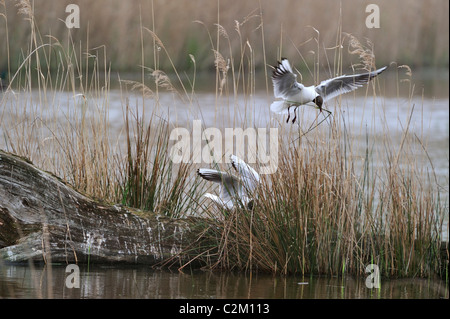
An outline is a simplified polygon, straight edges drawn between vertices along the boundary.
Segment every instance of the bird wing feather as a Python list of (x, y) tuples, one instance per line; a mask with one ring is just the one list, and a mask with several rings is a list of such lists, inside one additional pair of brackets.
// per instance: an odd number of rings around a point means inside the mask
[(383, 68), (370, 72), (362, 74), (350, 75), (345, 75), (330, 79), (322, 81), (319, 85), (315, 87), (316, 92), (326, 101), (331, 99), (339, 95), (350, 92), (360, 87), (364, 84), (366, 84), (375, 77), (386, 69), (388, 67), (383, 67)]
[(239, 182), (238, 178), (232, 175), (225, 172), (212, 169), (201, 168), (197, 171), (199, 176), (206, 180), (221, 184), (220, 191), (220, 199), (226, 203), (236, 197), (240, 195), (242, 191), (242, 187)]
[(292, 69), (288, 60), (284, 58), (279, 62), (277, 66), (273, 66), (272, 79), (273, 84), (274, 88), (274, 96), (277, 98), (282, 98), (286, 99), (290, 96), (297, 94), (301, 90), (301, 86), (296, 80), (297, 75), (293, 73)]
[(258, 173), (250, 166), (244, 161), (238, 157), (232, 154), (230, 157), (231, 163), (234, 169), (238, 172), (239, 176), (243, 179), (244, 184), (248, 191), (253, 192), (257, 186), (260, 180), (260, 177)]

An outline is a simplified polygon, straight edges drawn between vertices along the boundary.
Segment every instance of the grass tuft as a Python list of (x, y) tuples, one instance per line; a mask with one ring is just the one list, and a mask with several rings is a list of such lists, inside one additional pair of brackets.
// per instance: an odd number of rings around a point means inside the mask
[[(31, 27), (29, 45), (17, 63), (8, 62), (9, 85), (1, 96), (0, 121), (4, 137), (1, 146), (9, 151), (28, 158), (45, 170), (51, 171), (87, 195), (112, 203), (118, 203), (174, 218), (181, 218), (191, 215), (209, 217), (203, 225), (206, 241), (191, 244), (186, 254), (198, 253), (192, 260), (202, 261), (208, 268), (292, 274), (364, 275), (367, 264), (376, 263), (384, 276), (414, 276), (429, 277), (436, 273), (447, 276), (448, 257), (442, 256), (441, 243), (444, 219), (448, 214), (448, 195), (439, 183), (424, 140), (411, 129), (411, 119), (416, 110), (412, 94), (414, 88), (410, 66), (400, 65), (394, 72), (406, 69), (410, 94), (406, 98), (410, 110), (405, 123), (401, 123), (402, 137), (392, 136), (387, 123), (377, 135), (364, 129), (362, 120), (359, 134), (350, 123), (347, 110), (338, 97), (334, 102), (333, 116), (305, 134), (301, 128), (314, 127), (300, 116), (298, 127), (274, 120), (262, 124), (255, 112), (256, 106), (268, 109), (273, 96), (269, 75), (257, 73), (257, 65), (269, 61), (266, 52), (267, 28), (264, 24), (262, 7), (252, 11), (240, 22), (236, 19), (230, 28), (221, 23), (222, 12), (217, 10), (217, 24), (197, 23), (204, 27), (210, 48), (208, 57), (215, 67), (214, 122), (215, 127), (279, 127), (278, 170), (270, 175), (263, 175), (252, 210), (242, 208), (231, 211), (218, 210), (202, 197), (206, 185), (195, 174), (198, 165), (191, 162), (174, 164), (169, 156), (171, 128), (179, 125), (162, 110), (168, 95), (175, 105), (181, 105), (188, 115), (196, 118), (202, 111), (196, 88), (198, 63), (204, 61), (190, 52), (184, 52), (183, 61), (188, 57), (193, 66), (193, 74), (178, 72), (176, 59), (171, 57), (172, 45), (165, 45), (153, 26), (147, 29), (140, 21), (140, 81), (120, 79), (120, 98), (111, 92), (111, 64), (105, 46), (90, 47), (89, 31), (84, 42), (74, 41), (70, 31), (64, 46), (56, 36), (42, 37), (28, 1), (20, 1), (19, 9)], [(324, 68), (329, 76), (342, 74), (346, 40), (350, 55), (356, 55), (360, 63), (354, 66), (369, 69), (376, 67), (372, 42), (363, 45), (354, 35), (345, 36), (339, 24), (333, 48), (328, 47), (330, 32), (307, 26), (313, 37), (299, 45), (283, 43), (287, 34), (276, 35), (281, 44), (271, 48), (272, 54), (283, 55), (288, 51), (307, 65), (311, 77), (317, 84)], [(366, 87), (365, 103), (383, 110), (383, 91), (378, 78)], [(267, 105), (255, 105), (256, 82), (264, 81)], [(430, 164), (425, 169), (417, 153), (426, 155)], [(122, 116), (117, 117), (117, 103), (121, 104)], [(10, 71), (12, 65), (18, 65), (16, 72)], [(216, 32), (208, 31), (211, 24)], [(1, 16), (8, 22), (6, 13)]]

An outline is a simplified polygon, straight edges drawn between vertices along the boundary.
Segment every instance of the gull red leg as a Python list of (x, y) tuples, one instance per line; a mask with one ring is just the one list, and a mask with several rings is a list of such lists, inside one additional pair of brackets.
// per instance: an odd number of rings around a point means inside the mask
[(286, 123), (288, 123), (290, 118), (290, 105), (288, 108), (288, 117), (286, 121)]
[(294, 108), (294, 120), (293, 118), (292, 123), (295, 123), (297, 117), (297, 113), (296, 112), (298, 108), (298, 106)]

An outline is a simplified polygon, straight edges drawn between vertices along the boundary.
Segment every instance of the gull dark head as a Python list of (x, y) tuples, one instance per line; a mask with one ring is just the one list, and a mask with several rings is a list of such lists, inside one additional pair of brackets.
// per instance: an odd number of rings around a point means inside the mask
[(314, 102), (316, 104), (320, 111), (322, 111), (323, 98), (319, 95), (314, 99), (311, 101)]
[(253, 199), (251, 200), (247, 203), (247, 210), (248, 210), (252, 211), (254, 207), (254, 201)]

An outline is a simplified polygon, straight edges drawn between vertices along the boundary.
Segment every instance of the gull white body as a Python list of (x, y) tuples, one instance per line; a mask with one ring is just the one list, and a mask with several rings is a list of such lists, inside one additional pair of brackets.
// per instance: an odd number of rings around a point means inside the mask
[(312, 102), (319, 94), (315, 90), (315, 86), (304, 87), (304, 85), (299, 83), (301, 89), (289, 96), (289, 99), (285, 99), (278, 101), (273, 102), (271, 105), (271, 111), (275, 113), (280, 114), (289, 113), (287, 109), (291, 106), (296, 106), (305, 105), (309, 103), (309, 105), (314, 106), (316, 105)]

